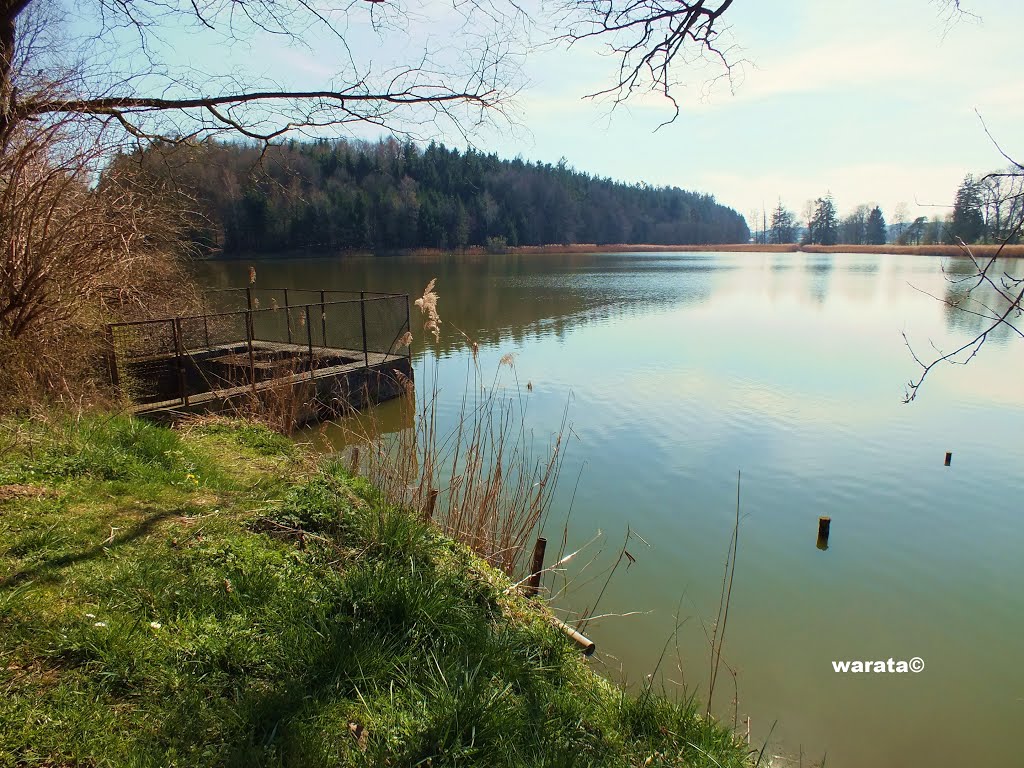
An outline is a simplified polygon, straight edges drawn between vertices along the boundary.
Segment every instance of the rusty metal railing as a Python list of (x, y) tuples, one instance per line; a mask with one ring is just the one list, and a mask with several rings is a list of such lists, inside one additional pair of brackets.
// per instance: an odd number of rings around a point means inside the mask
[[(132, 320), (109, 324), (106, 330), (109, 372), (111, 384), (138, 404), (161, 403), (189, 405), (190, 399), (208, 392), (242, 386), (256, 388), (260, 382), (301, 373), (315, 379), (320, 369), (343, 365), (367, 368), (395, 357), (412, 357), (406, 335), (410, 328), (408, 294), (289, 289), (262, 289), (263, 294), (251, 289), (228, 289), (245, 293), (247, 308), (154, 319)], [(318, 300), (292, 303), (296, 295), (312, 294)], [(268, 306), (261, 306), (260, 296), (269, 296)], [(353, 298), (332, 299), (342, 294)]]

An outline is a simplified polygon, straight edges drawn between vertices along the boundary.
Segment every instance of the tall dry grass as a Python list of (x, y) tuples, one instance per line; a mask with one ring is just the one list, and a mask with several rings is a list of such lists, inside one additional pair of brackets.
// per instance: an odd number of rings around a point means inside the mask
[[(419, 399), (412, 381), (405, 381), (400, 406), (413, 425), (390, 438), (374, 437), (373, 415), (359, 424), (346, 424), (348, 442), (359, 447), (360, 469), (391, 501), (434, 521), (447, 535), (469, 546), (488, 562), (510, 574), (521, 574), (530, 548), (549, 511), (561, 467), (568, 431), (566, 415), (546, 446), (539, 450), (526, 426), (526, 404), (515, 373), (514, 359), (506, 354), (489, 380), (481, 373), (476, 344), (458, 330), (471, 353), (466, 383), (452, 428), (441, 428), (439, 421), (441, 402), (437, 376), (438, 356), (424, 356), (418, 378), (431, 382), (430, 388)], [(415, 303), (422, 316), (424, 332), (439, 340), (442, 325), (434, 279)]]

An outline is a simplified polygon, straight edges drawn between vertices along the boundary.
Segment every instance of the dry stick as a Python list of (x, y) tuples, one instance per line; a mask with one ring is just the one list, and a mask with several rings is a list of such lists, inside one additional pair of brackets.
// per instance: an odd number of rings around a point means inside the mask
[(360, 451), (358, 445), (354, 445), (352, 449), (349, 470), (349, 474), (353, 477), (357, 476), (359, 472), (360, 460)]
[(712, 664), (707, 705), (707, 715), (710, 716), (711, 712), (713, 695), (719, 667), (724, 639), (734, 577), (738, 542), (740, 503), (740, 489), (741, 473), (738, 469), (737, 478), (737, 489), (736, 512), (734, 527), (723, 578), (722, 594), (720, 601), (719, 609), (712, 635)]
[(666, 640), (661, 653), (653, 670), (648, 676), (648, 682), (643, 694), (643, 699), (645, 700), (650, 697), (654, 682), (654, 680), (658, 673), (668, 651), (669, 644), (674, 642), (682, 625), (686, 620), (680, 621), (677, 613), (676, 622), (672, 632)]
[[(763, 743), (759, 753), (758, 758), (755, 764), (755, 768), (759, 768), (760, 765), (763, 758), (764, 752), (775, 728), (777, 724), (777, 720), (773, 722), (768, 735)], [(822, 767), (824, 764), (824, 757), (823, 759)]]
[(426, 507), (423, 516), (425, 521), (429, 521), (432, 520), (439, 491), (436, 489), (431, 488), (428, 493), (428, 498)]
[(631, 529), (627, 524), (627, 532), (621, 549), (615, 563), (609, 573), (607, 578), (598, 595), (593, 606), (587, 610), (586, 616), (577, 624), (579, 631), (584, 632), (589, 621), (589, 616), (596, 612), (598, 606), (614, 574), (625, 555), (631, 533)]

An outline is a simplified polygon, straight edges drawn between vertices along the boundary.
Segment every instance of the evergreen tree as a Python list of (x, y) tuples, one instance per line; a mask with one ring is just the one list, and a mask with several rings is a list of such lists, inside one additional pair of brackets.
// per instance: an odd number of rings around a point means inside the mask
[(815, 203), (815, 209), (809, 227), (812, 244), (835, 245), (838, 241), (838, 221), (835, 206), (830, 193), (823, 198), (819, 198)]
[(779, 199), (776, 209), (773, 210), (769, 233), (771, 242), (777, 244), (792, 243), (795, 239), (795, 214), (783, 206), (781, 199)]
[(881, 245), (886, 243), (887, 239), (887, 229), (885, 220), (880, 207), (876, 206), (869, 212), (866, 222), (866, 243), (872, 245)]
[(946, 234), (949, 239), (954, 241), (958, 239), (968, 243), (977, 242), (983, 238), (985, 231), (985, 224), (982, 210), (983, 206), (980, 185), (968, 174), (957, 190), (951, 222)]

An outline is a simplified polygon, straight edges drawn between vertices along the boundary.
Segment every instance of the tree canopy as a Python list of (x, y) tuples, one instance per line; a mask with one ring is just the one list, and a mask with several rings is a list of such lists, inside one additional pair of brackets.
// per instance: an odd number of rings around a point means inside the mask
[(712, 196), (670, 187), (630, 185), (576, 171), (562, 162), (555, 165), (504, 159), (470, 149), (464, 152), (433, 143), (425, 147), (392, 139), (373, 143), (347, 140), (296, 142), (270, 148), (213, 142), (190, 147), (154, 146), (121, 159), (117, 166), (141, 164), (148, 173), (182, 188), (194, 191), (208, 225), (192, 233), (197, 242), (232, 253), (325, 249), (461, 248), (470, 245), (486, 246), (597, 243), (699, 244), (745, 242), (750, 235), (740, 214), (716, 202)]

